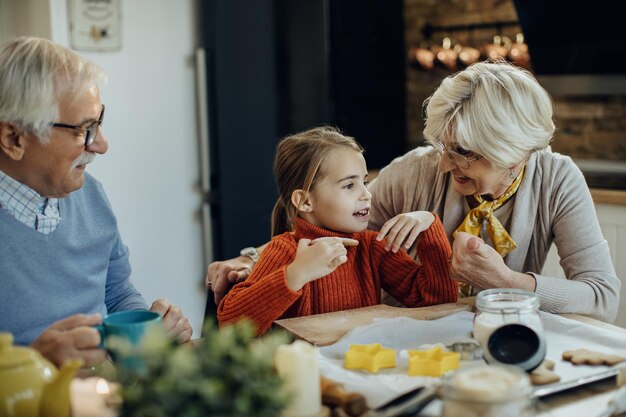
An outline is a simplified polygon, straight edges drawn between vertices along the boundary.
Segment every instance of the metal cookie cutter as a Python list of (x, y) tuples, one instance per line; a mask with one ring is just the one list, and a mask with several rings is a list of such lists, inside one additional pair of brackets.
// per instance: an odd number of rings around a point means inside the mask
[(449, 345), (446, 345), (446, 348), (451, 351), (460, 353), (460, 360), (464, 361), (479, 360), (483, 358), (483, 354), (482, 350), (480, 346), (477, 342), (473, 341), (469, 341), (465, 342), (455, 342)]

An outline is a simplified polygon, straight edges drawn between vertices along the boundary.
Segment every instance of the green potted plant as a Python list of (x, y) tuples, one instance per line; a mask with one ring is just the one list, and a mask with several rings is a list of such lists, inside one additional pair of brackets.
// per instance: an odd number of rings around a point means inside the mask
[(160, 331), (148, 333), (140, 349), (145, 362), (144, 371), (138, 374), (119, 371), (105, 377), (120, 383), (122, 402), (120, 412), (121, 417), (169, 417), (222, 416), (226, 417), (251, 416), (278, 416), (283, 408), (288, 404), (289, 398), (281, 388), (284, 381), (276, 374), (273, 365), (274, 352), (278, 345), (289, 341), (287, 334), (280, 332), (271, 332), (260, 338), (254, 338), (254, 326), (246, 320), (220, 329), (210, 322), (205, 326), (202, 340), (182, 345), (175, 344)]

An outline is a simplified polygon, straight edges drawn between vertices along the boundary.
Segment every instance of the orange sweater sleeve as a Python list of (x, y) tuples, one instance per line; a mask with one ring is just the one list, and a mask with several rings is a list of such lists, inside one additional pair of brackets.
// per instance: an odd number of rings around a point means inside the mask
[(303, 291), (294, 292), (287, 286), (285, 272), (287, 266), (294, 261), (297, 244), (285, 234), (273, 238), (263, 252), (249, 277), (244, 281), (234, 286), (219, 304), (217, 313), (220, 326), (237, 321), (245, 317), (249, 318), (257, 325), (257, 335), (265, 333), (271, 326), (274, 320), (278, 319), (281, 315), (301, 297)]
[(435, 219), (430, 228), (420, 234), (420, 239), (417, 245), (417, 252), (421, 265), (412, 259), (405, 251), (401, 250), (396, 253), (385, 251), (383, 242), (374, 241), (374, 250), (378, 260), (381, 284), (384, 289), (404, 304), (411, 307), (416, 307), (457, 301), (458, 295), (458, 285), (456, 281), (450, 278), (448, 261), (451, 255), (451, 248), (446, 234), (439, 217), (435, 213)]

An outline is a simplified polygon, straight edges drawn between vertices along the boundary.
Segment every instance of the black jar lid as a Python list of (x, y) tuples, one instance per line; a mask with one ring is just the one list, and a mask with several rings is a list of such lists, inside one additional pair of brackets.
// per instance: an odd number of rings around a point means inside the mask
[(517, 366), (528, 372), (532, 371), (542, 363), (546, 354), (546, 346), (545, 339), (538, 334), (533, 328), (520, 324), (507, 324), (496, 329), (490, 336), (487, 344), (487, 348), (484, 353), (485, 359), (488, 363), (497, 363)]

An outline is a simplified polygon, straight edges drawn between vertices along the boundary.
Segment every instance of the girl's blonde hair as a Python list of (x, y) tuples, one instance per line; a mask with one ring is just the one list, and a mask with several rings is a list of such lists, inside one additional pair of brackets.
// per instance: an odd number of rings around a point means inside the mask
[(277, 147), (276, 155), (274, 163), (274, 170), (279, 196), (273, 210), (272, 217), (272, 236), (293, 230), (293, 220), (297, 214), (297, 209), (291, 201), (291, 197), (294, 191), (301, 189), (308, 193), (325, 176), (325, 168), (324, 164), (330, 152), (340, 147), (345, 147), (362, 153), (363, 149), (353, 138), (344, 135), (335, 127), (321, 126), (288, 136), (281, 140)]
[(424, 103), (426, 110), (424, 138), (431, 143), (447, 141), (483, 156), (497, 166), (507, 168), (527, 158), (533, 152), (545, 149), (549, 145), (555, 130), (553, 119), (553, 104), (550, 96), (529, 72), (504, 61), (476, 63), (457, 73), (446, 78), (432, 96)]

